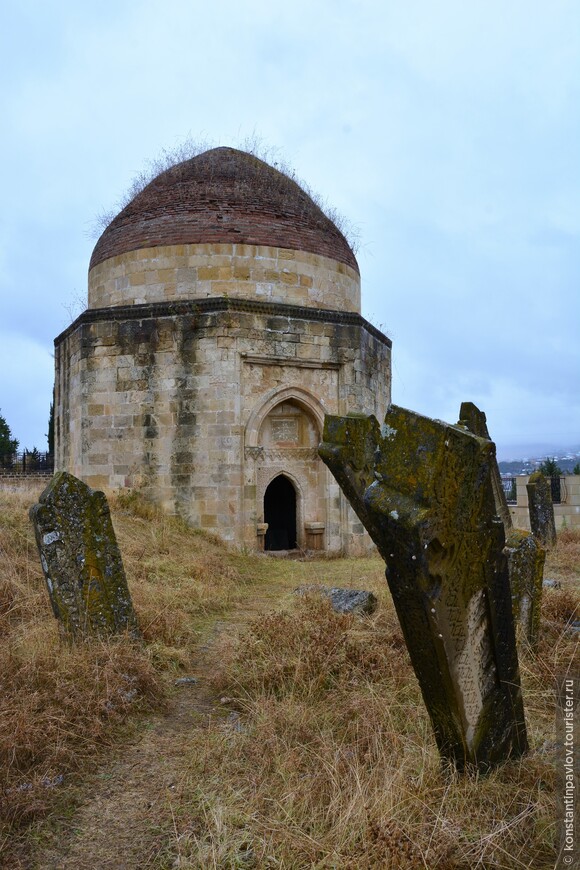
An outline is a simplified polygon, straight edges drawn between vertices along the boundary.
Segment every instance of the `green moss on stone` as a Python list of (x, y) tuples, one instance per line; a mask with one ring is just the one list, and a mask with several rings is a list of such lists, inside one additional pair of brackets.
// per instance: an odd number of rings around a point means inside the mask
[(441, 754), (462, 769), (473, 765), (483, 770), (527, 749), (507, 565), (503, 524), (497, 517), (490, 474), (495, 457), (494, 445), (487, 439), (471, 434), (462, 426), (452, 426), (391, 405), (381, 428), (374, 417), (327, 417), (319, 453), (332, 472), (387, 563), (386, 574), (413, 665), (418, 678)]
[(42, 494), (38, 504), (32, 507), (30, 513), (53, 611), (68, 639), (75, 639), (129, 632), (135, 636), (139, 634), (132, 604), (106, 498), (102, 492), (95, 492), (77, 478), (65, 472), (58, 472)]

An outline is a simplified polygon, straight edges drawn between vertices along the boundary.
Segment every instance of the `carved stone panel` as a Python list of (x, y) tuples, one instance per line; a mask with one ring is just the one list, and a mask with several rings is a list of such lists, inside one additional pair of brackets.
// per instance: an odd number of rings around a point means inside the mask
[(284, 442), (299, 443), (299, 421), (296, 417), (292, 418), (286, 418), (282, 417), (280, 418), (271, 420), (271, 428), (272, 440), (278, 442)]

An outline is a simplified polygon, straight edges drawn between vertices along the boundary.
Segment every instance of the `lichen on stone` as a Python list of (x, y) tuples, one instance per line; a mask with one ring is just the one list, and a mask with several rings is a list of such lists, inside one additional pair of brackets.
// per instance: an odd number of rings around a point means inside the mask
[(441, 755), (461, 769), (473, 767), (483, 770), (525, 751), (527, 746), (503, 526), (496, 513), (490, 472), (495, 458), (494, 445), (487, 439), (472, 434), (464, 428), (433, 420), (391, 405), (381, 429), (375, 417), (326, 417), (320, 453), (385, 559), (388, 582), (409, 652), (431, 720)]
[(58, 472), (30, 511), (41, 562), (54, 615), (58, 619), (65, 637), (71, 640), (129, 632), (137, 637), (139, 632), (116, 539), (106, 498), (102, 492), (94, 491), (76, 477), (65, 472)]

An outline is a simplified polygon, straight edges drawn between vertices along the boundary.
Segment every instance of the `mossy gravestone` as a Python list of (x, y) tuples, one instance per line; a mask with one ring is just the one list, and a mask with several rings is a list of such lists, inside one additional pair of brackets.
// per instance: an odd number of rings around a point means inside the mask
[(386, 575), (414, 668), (431, 719), (440, 753), (459, 768), (473, 767), (482, 770), (527, 751), (527, 743), (502, 523), (496, 515), (491, 479), (494, 444), (472, 434), (463, 427), (447, 425), (392, 405), (381, 428), (373, 416), (327, 417), (319, 451), (376, 544), (387, 565)]
[(524, 530), (512, 529), (506, 536), (505, 551), (508, 559), (508, 563), (513, 612), (519, 642), (524, 641), (533, 646), (537, 643), (539, 634), (543, 581), (543, 574), (546, 552), (531, 533)]
[[(539, 633), (544, 561), (546, 553), (534, 535), (527, 531), (514, 529), (494, 451), (494, 456), (491, 462), (491, 479), (496, 511), (503, 523), (506, 540), (505, 545), (512, 600), (512, 608), (518, 640), (535, 646)], [(472, 403), (465, 402), (461, 404), (459, 425), (463, 425), (475, 435), (490, 440), (485, 414)]]
[(58, 472), (40, 496), (39, 502), (30, 509), (30, 517), (33, 523), (42, 566), (53, 610), (67, 639), (76, 640), (127, 632), (135, 636), (139, 635), (135, 616), (106, 498), (102, 492), (94, 491), (77, 478), (65, 472)]
[(536, 471), (530, 476), (526, 485), (528, 500), (530, 523), (531, 530), (542, 546), (550, 549), (556, 545), (556, 535), (554, 511), (551, 493), (551, 482), (541, 471)]

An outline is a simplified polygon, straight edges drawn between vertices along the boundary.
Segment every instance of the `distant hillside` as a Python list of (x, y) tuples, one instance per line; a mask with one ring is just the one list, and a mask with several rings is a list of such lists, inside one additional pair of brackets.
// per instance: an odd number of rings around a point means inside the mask
[[(509, 461), (502, 461), (498, 462), (500, 473), (511, 475), (529, 475), (539, 467), (546, 457), (535, 458)], [(580, 463), (580, 450), (571, 454), (569, 451), (564, 454), (549, 456), (554, 459), (564, 474), (572, 474), (574, 467)]]

